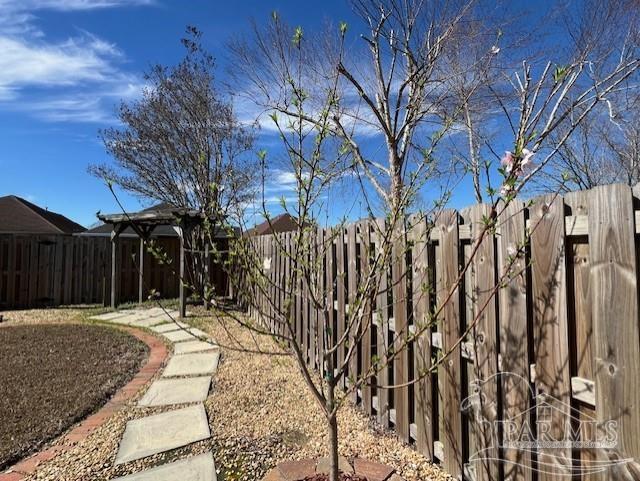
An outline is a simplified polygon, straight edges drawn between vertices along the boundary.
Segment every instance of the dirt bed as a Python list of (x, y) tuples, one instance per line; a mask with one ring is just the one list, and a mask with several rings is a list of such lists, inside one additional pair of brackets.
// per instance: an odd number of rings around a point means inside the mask
[(106, 327), (68, 324), (54, 325), (10, 325), (0, 328), (0, 385), (2, 389), (0, 402), (0, 471), (29, 454), (36, 451), (51, 440), (104, 404), (116, 391), (133, 377), (147, 357), (148, 349), (146, 345), (128, 334)]

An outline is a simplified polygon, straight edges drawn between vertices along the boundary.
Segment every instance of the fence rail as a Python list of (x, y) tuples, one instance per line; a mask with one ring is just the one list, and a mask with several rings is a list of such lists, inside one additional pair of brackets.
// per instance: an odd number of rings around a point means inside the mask
[[(411, 332), (439, 305), (445, 304), (438, 322), (412, 343), (408, 349), (377, 374), (372, 384), (359, 390), (355, 399), (364, 412), (374, 416), (429, 458), (439, 461), (452, 476), (477, 480), (640, 479), (640, 342), (638, 300), (638, 267), (640, 220), (638, 195), (625, 185), (611, 185), (560, 196), (544, 196), (526, 204), (514, 200), (500, 216), (496, 233), (485, 237), (472, 257), (471, 249), (483, 227), (489, 206), (477, 205), (461, 211), (444, 211), (433, 226), (420, 222), (408, 232), (407, 255), (396, 255), (381, 275), (379, 294), (365, 307), (370, 323), (348, 372), (357, 376), (370, 367), (373, 357), (384, 353), (397, 332)], [(261, 236), (254, 242), (272, 283), (252, 308), (253, 315), (271, 314), (288, 304), (287, 292), (292, 292), (293, 326), (313, 368), (323, 369), (317, 340), (324, 338), (322, 316), (308, 299), (308, 290), (318, 286), (289, 286), (294, 233)], [(370, 261), (369, 252), (376, 249), (377, 240), (370, 221), (360, 221), (341, 229), (320, 265), (320, 289), (328, 298), (331, 337), (344, 334), (346, 313)], [(615, 446), (577, 449), (575, 443), (526, 449), (506, 444), (517, 433), (523, 442), (529, 429), (534, 438), (597, 442), (610, 422), (615, 422)], [(407, 383), (431, 366), (438, 353), (453, 351), (434, 373), (412, 384), (388, 390), (376, 386)], [(446, 299), (468, 258), (471, 263), (457, 292)], [(312, 242), (322, 246), (334, 233), (320, 228)], [(477, 316), (478, 321), (460, 345), (455, 343)], [(513, 256), (527, 240), (524, 256)], [(614, 460), (630, 458), (635, 462), (616, 464)], [(515, 274), (500, 279), (507, 267)]]

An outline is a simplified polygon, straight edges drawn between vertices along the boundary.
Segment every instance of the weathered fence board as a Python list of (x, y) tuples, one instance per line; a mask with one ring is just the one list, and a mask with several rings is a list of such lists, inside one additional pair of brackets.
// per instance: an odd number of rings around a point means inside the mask
[[(537, 199), (530, 209), (532, 290), (536, 385), (538, 400), (540, 395), (550, 396), (549, 402), (538, 403), (537, 418), (549, 417), (550, 434), (555, 439), (563, 439), (567, 420), (571, 417), (571, 389), (568, 338), (565, 259), (564, 204), (562, 197), (548, 195)], [(540, 468), (539, 480), (551, 480), (563, 475), (571, 475), (572, 463), (571, 448), (554, 448), (550, 450), (542, 449), (538, 454), (538, 463)]]
[(443, 423), (444, 431), (441, 441), (444, 446), (444, 467), (454, 477), (462, 476), (463, 468), (462, 419), (460, 409), (462, 398), (461, 388), (462, 384), (461, 375), (461, 353), (458, 341), (461, 335), (460, 314), (460, 291), (457, 283), (460, 275), (459, 263), (460, 247), (458, 229), (459, 220), (457, 211), (444, 211), (436, 222), (436, 228), (440, 234), (439, 240), (442, 259), (442, 284), (438, 289), (438, 302), (442, 307), (442, 314), (438, 320), (439, 326), (442, 330), (442, 353), (448, 356), (443, 363)]
[(431, 410), (433, 404), (432, 391), (432, 376), (429, 372), (431, 365), (431, 341), (430, 314), (432, 286), (429, 276), (429, 244), (427, 238), (427, 228), (425, 219), (420, 217), (412, 231), (412, 263), (413, 267), (412, 290), (413, 322), (417, 335), (414, 351), (414, 376), (417, 381), (414, 390), (414, 394), (416, 429), (416, 444), (419, 451), (430, 459), (433, 459), (433, 416)]
[[(611, 420), (617, 421), (617, 454), (622, 458), (631, 457), (640, 462), (640, 385), (638, 381), (640, 370), (640, 336), (638, 322), (638, 294), (633, 201), (631, 188), (621, 185), (596, 187), (589, 194), (589, 239), (591, 264), (590, 277), (595, 346), (596, 413), (598, 421), (605, 422)], [(629, 465), (609, 469), (607, 479), (624, 479), (628, 477)], [(606, 453), (599, 451), (600, 458), (606, 459)], [(635, 474), (640, 473), (640, 469), (635, 467)]]
[[(429, 220), (412, 215), (407, 228), (397, 230), (391, 240), (383, 238), (385, 220), (364, 220), (332, 230), (318, 229), (312, 242), (323, 260), (311, 264), (319, 271), (310, 286), (283, 292), (279, 305), (310, 303), (305, 291), (327, 300), (326, 309), (310, 312), (306, 321), (300, 322), (304, 312), (292, 312), (294, 335), (310, 345), (309, 365), (324, 369), (320, 344), (346, 337), (355, 353), (346, 367), (352, 380), (375, 366), (375, 375), (353, 397), (365, 413), (375, 415), (383, 426), (394, 428), (399, 437), (442, 466), (453, 476), (475, 481), (518, 481), (576, 479), (583, 481), (633, 479), (640, 473), (640, 338), (637, 274), (640, 225), (640, 196), (628, 187), (615, 185), (580, 193), (541, 197), (531, 202), (474, 206), (461, 212), (446, 210)], [(609, 421), (616, 421), (619, 443), (615, 449), (581, 449), (564, 445), (524, 449), (513, 443), (542, 435), (566, 441), (567, 428), (582, 441), (595, 440)], [(358, 305), (357, 297), (378, 255), (387, 259), (376, 269), (375, 292)], [(628, 460), (636, 460), (598, 474), (588, 470), (598, 461)], [(293, 249), (292, 234), (281, 234), (284, 260)], [(355, 309), (364, 313), (362, 326), (346, 325)], [(283, 261), (282, 282), (286, 284), (294, 267)], [(334, 368), (343, 366), (345, 351), (336, 351)], [(0, 292), (8, 292), (8, 273), (2, 271)], [(28, 265), (13, 273), (17, 280), (28, 275)], [(266, 246), (278, 246), (271, 235), (260, 241)], [(24, 247), (14, 246), (17, 266)], [(393, 349), (405, 345), (410, 348), (399, 354)], [(434, 370), (433, 361), (446, 357)], [(0, 246), (0, 252), (9, 252), (9, 246)]]
[(498, 479), (498, 451), (492, 445), (492, 429), (498, 418), (498, 403), (497, 380), (495, 375), (498, 371), (498, 351), (496, 325), (496, 306), (494, 292), (495, 280), (495, 249), (492, 236), (486, 230), (486, 226), (490, 219), (492, 209), (487, 205), (477, 205), (469, 209), (467, 216), (471, 229), (471, 236), (469, 248), (470, 262), (470, 285), (466, 290), (472, 294), (466, 299), (470, 306), (467, 324), (472, 327), (470, 334), (470, 340), (472, 348), (472, 373), (469, 378), (474, 380), (473, 386), (469, 389), (470, 428), (475, 450), (485, 449), (484, 454), (490, 455), (474, 463), (476, 481), (494, 481)]
[[(105, 237), (34, 235), (10, 235), (2, 234), (0, 238), (0, 309), (38, 307), (77, 304), (107, 303), (110, 296), (111, 264), (111, 242)], [(119, 241), (117, 271), (119, 275), (118, 289), (121, 301), (137, 301), (139, 293), (140, 245), (138, 238), (123, 237)], [(160, 264), (149, 251), (144, 253), (144, 297), (153, 289), (166, 299), (176, 297), (178, 292), (178, 275), (174, 271), (175, 261), (167, 265)], [(172, 238), (159, 238), (154, 241), (172, 259), (178, 260), (178, 241)], [(219, 293), (226, 284), (226, 277), (218, 278), (220, 269), (210, 269), (211, 279)]]

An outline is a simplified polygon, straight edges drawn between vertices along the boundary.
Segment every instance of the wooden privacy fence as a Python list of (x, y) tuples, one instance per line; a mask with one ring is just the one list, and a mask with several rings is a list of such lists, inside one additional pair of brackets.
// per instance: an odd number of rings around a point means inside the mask
[[(372, 383), (359, 390), (356, 400), (364, 412), (374, 416), (429, 458), (440, 462), (452, 476), (478, 480), (574, 479), (591, 480), (640, 479), (638, 465), (625, 462), (609, 468), (615, 460), (630, 458), (640, 462), (640, 345), (637, 280), (640, 219), (633, 206), (639, 203), (629, 186), (613, 185), (560, 196), (545, 196), (526, 204), (514, 200), (499, 217), (496, 231), (482, 240), (457, 291), (448, 299), (437, 322), (376, 375)], [(424, 221), (409, 230), (406, 255), (395, 256), (383, 275), (379, 291), (368, 307), (370, 328), (358, 346), (358, 355), (350, 369), (350, 375), (358, 376), (387, 349), (396, 332), (415, 332), (415, 326), (444, 302), (470, 255), (490, 207), (478, 204), (460, 212), (444, 211), (431, 227)], [(334, 338), (344, 332), (345, 314), (358, 288), (358, 279), (369, 266), (369, 252), (378, 248), (371, 221), (361, 221), (342, 229), (320, 265), (320, 291), (326, 293)], [(295, 232), (258, 237), (255, 243), (272, 283), (251, 309), (255, 315), (284, 306), (292, 268), (290, 256)], [(323, 338), (323, 313), (313, 308), (305, 285), (293, 290), (293, 326), (311, 366), (322, 370), (317, 340)], [(452, 352), (431, 376), (423, 377), (414, 384), (407, 383), (430, 367), (441, 352)], [(511, 443), (531, 439), (581, 441), (585, 444), (529, 445)], [(321, 245), (331, 234), (319, 228), (315, 242)], [(608, 445), (588, 444), (601, 441), (606, 432), (616, 440)], [(463, 343), (455, 343), (477, 317)], [(375, 387), (396, 384), (406, 384), (389, 390)], [(512, 274), (503, 278), (508, 266)]]
[[(110, 295), (111, 265), (111, 245), (109, 237), (33, 235), (0, 235), (0, 309), (80, 304), (107, 303)], [(134, 259), (139, 257), (139, 238), (125, 237), (119, 242), (118, 269), (120, 299), (124, 301), (138, 300), (138, 269)], [(170, 266), (158, 264), (150, 253), (145, 253), (144, 272), (146, 285), (156, 290), (165, 298), (177, 297), (179, 280)], [(157, 242), (170, 258), (177, 260), (179, 245), (176, 238), (157, 238)]]

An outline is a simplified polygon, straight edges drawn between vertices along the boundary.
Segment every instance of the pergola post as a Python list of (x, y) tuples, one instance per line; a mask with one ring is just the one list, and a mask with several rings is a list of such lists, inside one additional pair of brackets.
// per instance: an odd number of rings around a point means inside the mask
[(139, 254), (139, 283), (138, 288), (139, 300), (139, 304), (142, 304), (144, 301), (144, 270), (145, 244), (150, 237), (153, 230), (154, 230), (154, 226), (148, 227), (150, 228), (142, 227), (139, 228), (141, 235), (140, 239)]
[(144, 250), (145, 238), (140, 236), (139, 255), (139, 282), (138, 284), (139, 304), (143, 304), (144, 284)]
[(180, 319), (186, 318), (186, 300), (185, 277), (185, 228), (185, 224), (182, 220), (174, 229), (178, 235), (180, 243), (179, 266), (179, 315)]
[(118, 273), (119, 259), (118, 252), (120, 235), (124, 228), (123, 224), (114, 224), (110, 239), (111, 241), (111, 282), (110, 305), (112, 309), (116, 309), (118, 305), (118, 288), (117, 283), (119, 279)]
[(209, 262), (210, 264), (209, 251), (209, 246), (208, 241), (205, 237), (204, 246), (204, 255), (203, 270), (204, 274), (203, 285), (203, 300), (204, 306), (207, 311), (210, 309), (210, 305), (206, 290), (210, 285)]

